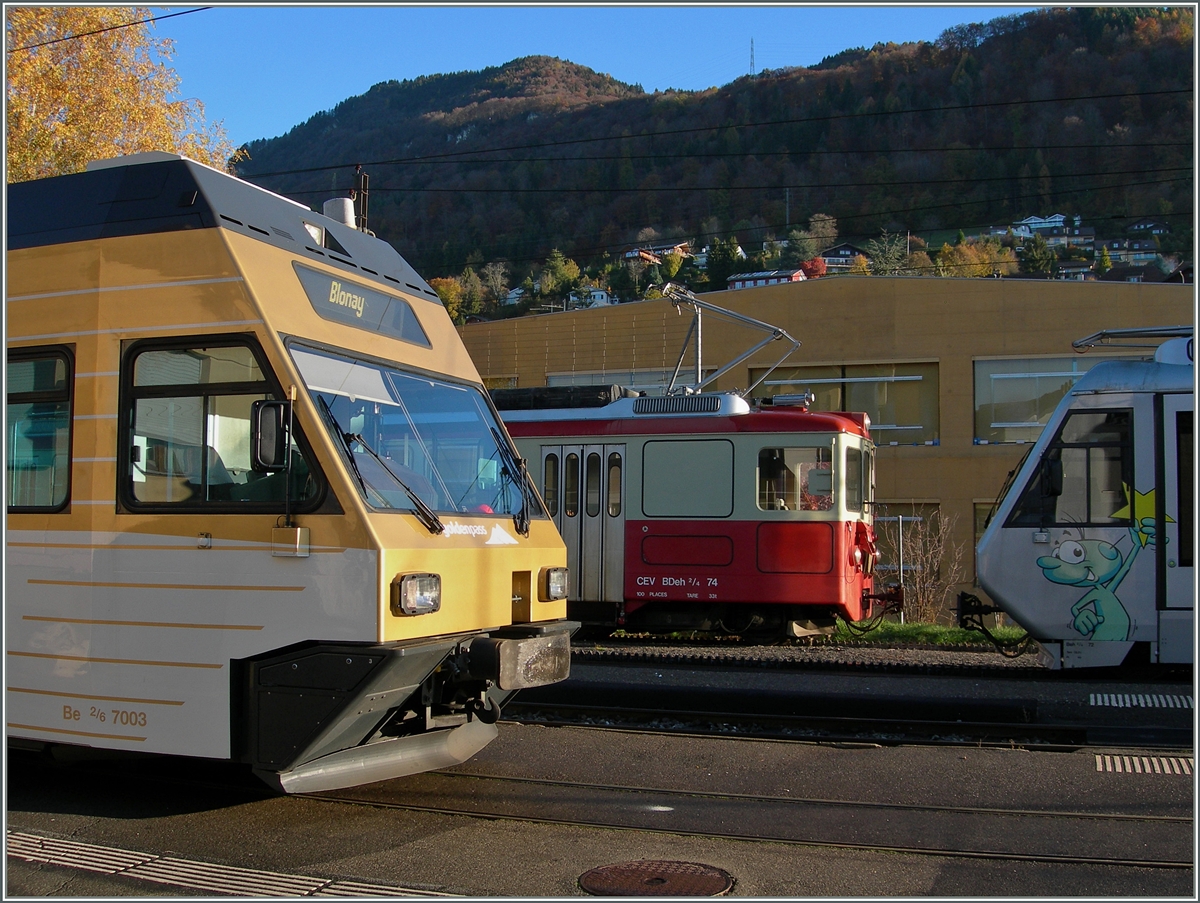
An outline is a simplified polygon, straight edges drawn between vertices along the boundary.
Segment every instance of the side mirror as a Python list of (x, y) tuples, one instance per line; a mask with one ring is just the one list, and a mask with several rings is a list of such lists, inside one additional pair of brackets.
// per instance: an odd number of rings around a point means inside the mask
[(282, 401), (258, 400), (253, 402), (251, 408), (251, 467), (255, 472), (270, 473), (286, 471), (288, 464), (290, 403)]
[(1058, 497), (1062, 495), (1063, 489), (1063, 469), (1061, 459), (1045, 459), (1042, 466), (1042, 493), (1044, 497)]

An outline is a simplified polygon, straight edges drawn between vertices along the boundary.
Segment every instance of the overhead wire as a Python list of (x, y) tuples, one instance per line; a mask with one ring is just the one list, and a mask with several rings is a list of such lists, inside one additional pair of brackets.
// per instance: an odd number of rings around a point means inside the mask
[(144, 19), (77, 34), (26, 45), (8, 50), (9, 54), (25, 51), (113, 31), (193, 13), (212, 9), (212, 7), (201, 7), (188, 10), (157, 16), (152, 16)]
[(344, 169), (356, 166), (381, 166), (406, 163), (415, 160), (438, 160), (459, 158), (474, 154), (573, 146), (609, 141), (624, 141), (708, 132), (717, 132), (732, 128), (740, 129), (815, 123), (863, 118), (949, 112), (1042, 104), (1155, 96), (1188, 93), (1193, 89), (1180, 88), (1140, 92), (1128, 92), (1035, 99), (999, 101), (897, 110), (887, 110), (834, 114), (746, 123), (728, 122), (716, 125), (661, 130), (630, 135), (600, 136), (456, 151), (412, 157), (370, 161), (355, 160), (351, 162), (260, 173), (245, 172), (241, 177), (250, 180)]
[[(528, 194), (534, 193), (567, 194), (615, 193), (632, 194), (654, 192), (779, 191), (791, 189), (830, 189), (884, 187), (928, 183), (928, 177), (866, 182), (793, 183), (773, 185), (669, 186), (640, 186), (625, 188), (612, 186), (536, 188), (525, 188), (508, 186), (497, 188), (413, 186), (403, 187), (371, 186), (371, 192), (397, 192), (489, 194), (495, 193)], [(1193, 167), (1179, 166), (1144, 169), (1051, 174), (1053, 179), (1084, 178), (1130, 175), (1147, 175), (1154, 173), (1191, 172)], [(973, 184), (989, 182), (1011, 182), (1021, 177), (1014, 176), (974, 178), (938, 179), (938, 185), (961, 184)], [(291, 193), (299, 195), (328, 193), (330, 189), (307, 189)]]

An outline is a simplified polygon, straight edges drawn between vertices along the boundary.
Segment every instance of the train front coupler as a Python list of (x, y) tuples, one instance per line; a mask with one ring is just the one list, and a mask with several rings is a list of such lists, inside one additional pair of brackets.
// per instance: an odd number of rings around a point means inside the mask
[(880, 614), (895, 614), (903, 611), (904, 599), (904, 590), (901, 584), (887, 584), (881, 592), (872, 593), (864, 590), (862, 595), (863, 607), (869, 611), (875, 601), (883, 604)]

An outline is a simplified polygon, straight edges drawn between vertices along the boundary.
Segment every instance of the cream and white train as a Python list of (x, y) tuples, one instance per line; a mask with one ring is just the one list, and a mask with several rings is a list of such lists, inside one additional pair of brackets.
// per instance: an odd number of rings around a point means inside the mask
[(242, 761), (285, 792), (303, 792), (364, 783), (461, 762), (493, 738), (500, 705), (517, 689), (563, 680), (569, 672), (565, 550), (444, 308), (433, 291), (390, 246), (359, 229), (192, 161), (165, 153), (96, 162), (86, 172), (8, 186), (6, 502), (6, 726), (9, 743), (70, 744)]

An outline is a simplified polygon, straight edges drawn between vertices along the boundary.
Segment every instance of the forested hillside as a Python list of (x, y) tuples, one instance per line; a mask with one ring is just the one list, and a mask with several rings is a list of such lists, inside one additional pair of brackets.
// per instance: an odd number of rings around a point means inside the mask
[(516, 283), (555, 248), (584, 264), (616, 251), (649, 228), (663, 236), (701, 240), (735, 234), (746, 247), (806, 225), (815, 212), (834, 216), (842, 237), (878, 237), (881, 231), (974, 230), (1035, 214), (1076, 214), (1101, 233), (1118, 233), (1137, 217), (1158, 217), (1191, 234), (1194, 16), (1191, 9), (1059, 8), (950, 29), (934, 43), (891, 44), (845, 51), (811, 68), (774, 69), (709, 91), (650, 93), (565, 61), (533, 56), (490, 69), (382, 83), (274, 139), (251, 143), (240, 175), (314, 206), (351, 186), (357, 162), (371, 175), (370, 226), (429, 277), (460, 273), (466, 265), (505, 260)]

